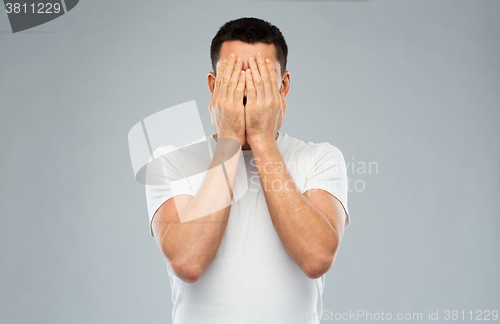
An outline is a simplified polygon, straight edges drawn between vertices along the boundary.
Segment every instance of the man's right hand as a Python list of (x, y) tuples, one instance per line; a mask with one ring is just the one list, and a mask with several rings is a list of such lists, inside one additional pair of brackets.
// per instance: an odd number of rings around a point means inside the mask
[(245, 86), (245, 73), (242, 69), (243, 61), (232, 53), (228, 59), (224, 59), (221, 63), (217, 75), (215, 83), (215, 88), (211, 97), (210, 106), (211, 121), (217, 133), (218, 138), (229, 138), (237, 140), (242, 147), (246, 143), (245, 131), (245, 112), (243, 103), (243, 99)]

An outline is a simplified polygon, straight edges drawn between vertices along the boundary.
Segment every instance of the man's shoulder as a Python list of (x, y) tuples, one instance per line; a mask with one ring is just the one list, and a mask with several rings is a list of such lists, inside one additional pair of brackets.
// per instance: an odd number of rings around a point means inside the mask
[(313, 141), (306, 142), (297, 138), (291, 136), (285, 133), (284, 136), (282, 145), (283, 151), (291, 153), (299, 154), (303, 156), (309, 157), (314, 155), (323, 153), (338, 154), (342, 155), (340, 149), (333, 145), (327, 142), (311, 142)]

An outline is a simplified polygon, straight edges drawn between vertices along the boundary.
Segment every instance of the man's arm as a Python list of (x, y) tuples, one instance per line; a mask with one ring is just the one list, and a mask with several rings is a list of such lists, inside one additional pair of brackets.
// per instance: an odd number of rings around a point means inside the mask
[[(245, 84), (245, 76), (242, 72), (242, 61), (233, 55), (227, 60), (223, 60), (220, 66), (211, 100), (210, 107), (211, 116), (218, 135), (218, 140), (211, 166), (208, 171), (199, 190), (194, 197), (187, 195), (179, 195), (169, 199), (155, 213), (152, 224), (153, 234), (162, 252), (176, 275), (184, 281), (191, 283), (196, 281), (206, 269), (217, 253), (227, 224), (231, 206), (232, 194), (235, 182), (241, 148), (245, 142), (245, 127), (243, 99)], [(222, 162), (225, 169), (220, 165)]]
[(228, 150), (227, 143), (219, 139), (210, 168), (207, 173), (199, 190), (194, 197), (187, 195), (178, 195), (167, 200), (155, 213), (152, 224), (153, 234), (158, 245), (175, 274), (184, 281), (190, 283), (197, 281), (216, 255), (228, 221), (231, 206), (232, 192), (235, 182), (239, 158), (239, 149), (235, 155), (224, 163), (225, 173), (221, 166), (215, 167), (218, 161), (224, 160), (224, 156)]
[(276, 143), (274, 140), (252, 145), (252, 149), (264, 193), (273, 224), (281, 241), (290, 257), (295, 261), (308, 277), (314, 279), (320, 277), (329, 270), (333, 263), (344, 232), (345, 213), (341, 204), (333, 195), (321, 189), (311, 189), (301, 194), (287, 170)]
[(328, 271), (333, 263), (343, 234), (346, 215), (340, 202), (328, 192), (321, 190), (309, 190), (304, 195), (300, 193), (287, 170), (274, 138), (286, 111), (286, 103), (285, 98), (287, 90), (278, 91), (278, 83), (271, 61), (263, 57), (261, 53), (257, 53), (256, 58), (249, 58), (249, 68), (246, 72), (247, 103), (245, 116), (247, 140), (251, 147), (273, 224), (287, 252), (309, 278), (318, 278)]

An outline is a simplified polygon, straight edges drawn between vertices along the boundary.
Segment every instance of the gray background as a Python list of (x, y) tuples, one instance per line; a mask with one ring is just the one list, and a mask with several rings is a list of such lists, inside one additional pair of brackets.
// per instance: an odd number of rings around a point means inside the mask
[(134, 124), (157, 111), (195, 99), (207, 134), (213, 133), (208, 110), (209, 94), (205, 77), (210, 70), (209, 47), (212, 38), (225, 21), (250, 15), (270, 21), (281, 29), (289, 46), (290, 89), (284, 132), (305, 141), (328, 142), (341, 149), (347, 162), (378, 162), (378, 173), (349, 172), (350, 179), (364, 181), (365, 190), (348, 195), (352, 225), (347, 229), (336, 262), (327, 275), (323, 309), (340, 313), (361, 310), (383, 313), (439, 311), (441, 322), (444, 310), (491, 310), (500, 308), (499, 166), (500, 108), (500, 1), (493, 0), (291, 1), (199, 1), (186, 3), (167, 1), (81, 1), (69, 14), (20, 34), (11, 34), (6, 14), (0, 14), (0, 170), (0, 323), (171, 323), (170, 287), (165, 262), (149, 231), (144, 186), (134, 181), (126, 134)]

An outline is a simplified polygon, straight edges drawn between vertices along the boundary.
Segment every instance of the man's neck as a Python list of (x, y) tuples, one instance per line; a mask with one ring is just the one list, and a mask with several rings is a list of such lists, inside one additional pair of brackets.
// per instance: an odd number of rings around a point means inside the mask
[(251, 150), (251, 148), (247, 141), (244, 142), (246, 143), (242, 146), (242, 150)]

